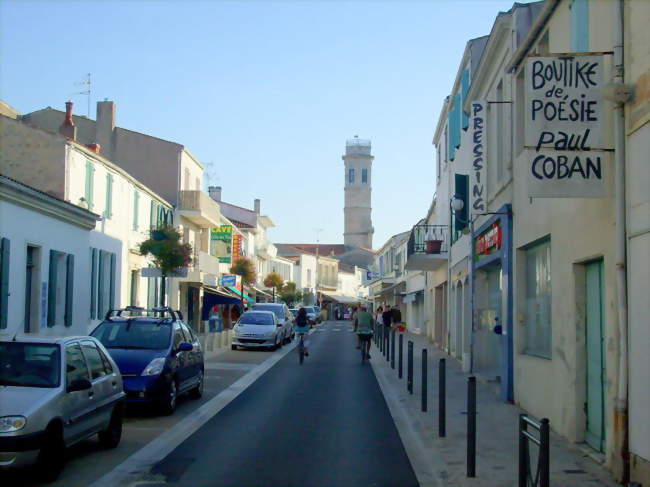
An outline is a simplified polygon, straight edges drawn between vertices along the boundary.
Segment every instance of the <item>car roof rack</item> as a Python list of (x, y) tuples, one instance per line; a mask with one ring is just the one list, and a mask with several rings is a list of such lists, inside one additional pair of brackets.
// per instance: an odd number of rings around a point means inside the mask
[(127, 313), (129, 318), (140, 317), (144, 317), (161, 318), (160, 323), (168, 319), (175, 320), (183, 320), (183, 316), (181, 312), (165, 306), (149, 308), (150, 309), (136, 306), (126, 306), (128, 307), (117, 309), (109, 309), (105, 315), (104, 320), (110, 320), (115, 317), (127, 317), (122, 314)]

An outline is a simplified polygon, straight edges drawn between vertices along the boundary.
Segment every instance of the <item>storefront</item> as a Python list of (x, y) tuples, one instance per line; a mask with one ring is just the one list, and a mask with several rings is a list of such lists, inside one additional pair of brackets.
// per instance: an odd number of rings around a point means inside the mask
[(489, 380), (499, 384), (501, 398), (510, 403), (513, 399), (513, 321), (512, 288), (512, 217), (510, 205), (505, 205), (473, 233), (473, 266), (472, 273), (474, 282), (473, 305), (474, 315), (472, 368), (475, 373)]

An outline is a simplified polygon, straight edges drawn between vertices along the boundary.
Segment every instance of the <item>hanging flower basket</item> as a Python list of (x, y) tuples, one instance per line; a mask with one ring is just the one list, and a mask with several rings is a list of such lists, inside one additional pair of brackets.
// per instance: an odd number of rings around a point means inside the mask
[(426, 240), (425, 242), (426, 246), (426, 250), (425, 250), (427, 254), (438, 254), (441, 252), (442, 240)]
[(401, 323), (397, 326), (397, 330), (400, 332), (405, 332), (406, 330), (406, 325), (405, 323)]

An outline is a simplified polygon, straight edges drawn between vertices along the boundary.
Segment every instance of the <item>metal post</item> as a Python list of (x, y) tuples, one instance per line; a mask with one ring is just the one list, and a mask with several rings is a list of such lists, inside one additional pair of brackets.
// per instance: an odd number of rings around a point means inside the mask
[(539, 462), (540, 463), (539, 482), (539, 487), (550, 487), (550, 453), (549, 449), (550, 431), (549, 420), (545, 418), (541, 420), (540, 435), (540, 449), (539, 453), (540, 457)]
[(380, 350), (383, 355), (384, 352), (384, 342), (383, 338), (384, 334), (384, 326), (382, 325), (380, 325), (380, 332), (379, 343), (378, 345)]
[(528, 467), (527, 439), (524, 433), (527, 428), (527, 424), (524, 418), (525, 414), (519, 414), (519, 455), (518, 461), (519, 465), (518, 474), (518, 487), (527, 487)]
[(427, 366), (427, 359), (428, 353), (427, 349), (422, 349), (422, 372), (421, 395), (421, 408), (422, 412), (427, 412), (428, 389)]
[(391, 334), (391, 367), (394, 371), (395, 367), (395, 360), (396, 332), (394, 329)]
[(407, 389), (410, 394), (413, 394), (413, 342), (409, 340), (408, 343), (407, 369)]
[(385, 344), (386, 348), (386, 361), (388, 362), (390, 359), (390, 341), (391, 329), (387, 327), (386, 340)]
[(467, 405), (467, 477), (476, 477), (476, 378), (473, 376), (468, 378)]
[(439, 437), (446, 437), (446, 360), (443, 358), (439, 360), (439, 423), (438, 427), (439, 431)]
[(398, 378), (401, 379), (403, 375), (403, 337), (404, 337), (402, 333), (400, 333), (399, 336), (399, 348), (398, 369)]

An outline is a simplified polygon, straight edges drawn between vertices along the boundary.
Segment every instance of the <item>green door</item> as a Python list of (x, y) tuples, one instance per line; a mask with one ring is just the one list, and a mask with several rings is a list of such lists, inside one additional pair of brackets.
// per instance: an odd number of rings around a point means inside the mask
[(587, 418), (586, 440), (588, 444), (598, 451), (603, 451), (605, 435), (604, 424), (604, 391), (605, 371), (604, 348), (604, 300), (603, 277), (603, 265), (602, 260), (586, 265), (586, 333), (587, 355), (587, 402), (586, 406)]

